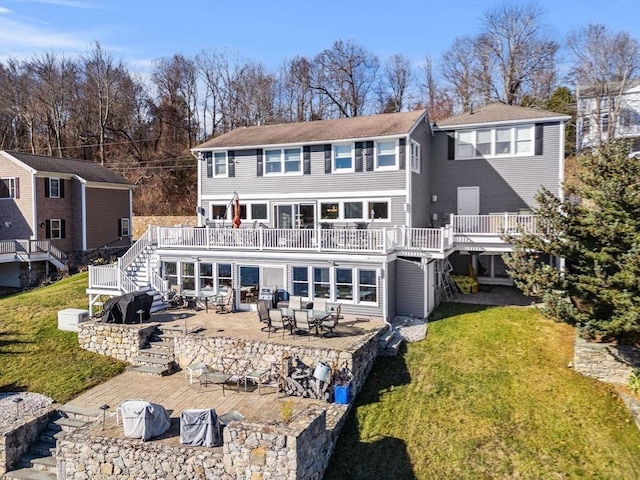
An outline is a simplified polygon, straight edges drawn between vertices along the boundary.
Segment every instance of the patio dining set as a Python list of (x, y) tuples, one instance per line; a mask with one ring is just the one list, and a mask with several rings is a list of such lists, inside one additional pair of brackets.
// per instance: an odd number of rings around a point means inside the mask
[(268, 338), (273, 333), (281, 331), (283, 340), (286, 332), (293, 336), (305, 334), (310, 342), (311, 335), (327, 337), (337, 336), (335, 330), (341, 315), (341, 304), (332, 309), (328, 305), (325, 298), (314, 298), (312, 302), (306, 302), (299, 296), (290, 296), (287, 306), (280, 308), (269, 308), (269, 301), (258, 301), (257, 306), (257, 312), (260, 322), (264, 323), (262, 330), (268, 332)]

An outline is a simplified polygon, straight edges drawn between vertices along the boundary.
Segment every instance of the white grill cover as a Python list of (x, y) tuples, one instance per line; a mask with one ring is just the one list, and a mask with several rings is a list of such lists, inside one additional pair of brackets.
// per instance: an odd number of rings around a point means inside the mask
[(169, 415), (161, 405), (139, 400), (124, 401), (120, 406), (123, 422), (124, 432), (124, 436), (130, 438), (140, 438), (144, 441), (160, 435), (168, 430), (171, 424)]

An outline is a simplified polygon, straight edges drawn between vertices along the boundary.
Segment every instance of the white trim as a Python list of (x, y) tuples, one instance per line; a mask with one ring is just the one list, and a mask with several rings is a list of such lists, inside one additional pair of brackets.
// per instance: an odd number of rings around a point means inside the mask
[[(393, 141), (394, 144), (394, 153), (395, 161), (393, 165), (381, 166), (378, 165), (378, 146), (382, 143), (391, 143), (392, 141), (391, 140), (387, 141), (374, 141), (373, 162), (373, 172), (395, 171), (399, 170), (400, 159), (399, 146), (399, 141), (397, 140)], [(405, 152), (406, 154), (406, 147)], [(405, 164), (406, 166), (406, 159)]]
[[(339, 143), (333, 143), (331, 151), (332, 152), (331, 165), (331, 174), (354, 173), (355, 171), (355, 145), (353, 142), (349, 143), (341, 142)], [(351, 165), (349, 168), (336, 168), (336, 147), (342, 147), (345, 146), (349, 146), (351, 154), (350, 153)], [(345, 157), (338, 157), (341, 158), (347, 158)]]
[(564, 190), (563, 185), (564, 181), (565, 157), (565, 124), (561, 123), (560, 127), (559, 138), (559, 184), (558, 186), (559, 190), (559, 194), (558, 196), (561, 202), (564, 201)]
[(571, 117), (567, 116), (559, 116), (555, 117), (530, 118), (521, 120), (508, 120), (491, 122), (471, 123), (440, 126), (436, 125), (434, 129), (436, 131), (446, 131), (476, 128), (482, 128), (485, 126), (495, 126), (512, 125), (532, 123), (550, 123), (558, 121), (563, 122), (569, 121)]
[(82, 224), (81, 228), (82, 234), (82, 250), (85, 251), (87, 250), (87, 216), (86, 193), (86, 184), (81, 183), (81, 212)]
[[(535, 156), (535, 124), (524, 124), (522, 125), (514, 125), (506, 127), (491, 127), (459, 130), (455, 132), (455, 142), (454, 161), (461, 161), (483, 159), (492, 159)], [(509, 152), (505, 153), (497, 153), (497, 144), (506, 142), (499, 142), (497, 136), (499, 130), (509, 132)], [(488, 132), (490, 137), (489, 147), (490, 145), (490, 153), (478, 153), (477, 145), (479, 144), (478, 137), (479, 132)], [(525, 152), (517, 152), (518, 146), (518, 131), (528, 131), (530, 137), (524, 141), (529, 141), (529, 150)], [(459, 156), (458, 147), (461, 145), (466, 146), (470, 146), (472, 150), (472, 156)], [(459, 136), (464, 133), (473, 135), (470, 142), (461, 142)], [(481, 142), (485, 144), (488, 142)]]
[[(32, 238), (36, 240), (38, 239), (38, 232), (39, 224), (37, 218), (38, 214), (37, 207), (37, 198), (38, 196), (36, 192), (37, 185), (36, 180), (36, 173), (34, 169), (31, 175), (31, 187), (32, 193), (31, 197), (32, 207), (32, 224), (33, 226), (32, 233), (33, 231)], [(46, 232), (45, 235), (46, 238)]]
[[(357, 198), (362, 196), (366, 192), (358, 191), (337, 191), (329, 193), (325, 191), (320, 192), (316, 191), (309, 192), (289, 193), (258, 194), (254, 194), (238, 192), (240, 199), (248, 201), (255, 200), (263, 200), (306, 199), (318, 200), (338, 198)], [(407, 189), (401, 189), (397, 190), (381, 190), (375, 191), (376, 198), (381, 197), (405, 197), (407, 193)], [(216, 202), (223, 201), (228, 202), (231, 193), (223, 195), (203, 195), (202, 200), (214, 201)]]
[(417, 118), (413, 125), (407, 133), (407, 138), (410, 138), (413, 133), (415, 130), (420, 124), (423, 121), (427, 124), (428, 128), (432, 135), (433, 137), (433, 131), (431, 123), (426, 120), (428, 120), (427, 116), (427, 112), (425, 109), (422, 114)]
[[(202, 165), (203, 163), (200, 152), (199, 154), (195, 155), (196, 159), (197, 173), (196, 171), (197, 179), (197, 208), (203, 208), (202, 203), (202, 186), (203, 182), (202, 177)], [(207, 215), (198, 215), (198, 226), (203, 226), (205, 222), (208, 217)]]
[(196, 147), (191, 149), (192, 155), (193, 152), (239, 150), (269, 149), (284, 148), (290, 146), (308, 146), (331, 144), (331, 145), (350, 142), (353, 143), (363, 141), (375, 141), (379, 139), (397, 139), (405, 137), (408, 133), (399, 133), (397, 134), (375, 136), (371, 136), (348, 138), (326, 139), (319, 139), (301, 142), (265, 144), (243, 145), (234, 145), (210, 147)]

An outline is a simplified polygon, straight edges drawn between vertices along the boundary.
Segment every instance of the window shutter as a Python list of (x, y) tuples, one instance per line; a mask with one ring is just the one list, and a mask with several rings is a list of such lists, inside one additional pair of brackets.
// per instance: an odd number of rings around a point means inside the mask
[(303, 174), (306, 175), (310, 175), (311, 173), (311, 158), (310, 160), (311, 147), (309, 146), (304, 146), (303, 149)]
[(366, 150), (365, 148), (366, 156), (366, 170), (369, 171), (373, 171), (374, 169), (374, 142), (372, 141), (367, 141), (369, 142), (365, 142)]
[(400, 140), (399, 138), (399, 168), (402, 170), (406, 168), (406, 140), (405, 138), (401, 138)]
[(122, 237), (122, 219), (118, 219), (118, 236), (121, 237)]
[(325, 174), (330, 174), (332, 170), (332, 165), (331, 152), (332, 148), (331, 144), (326, 144), (325, 146), (324, 144), (325, 162)]
[(15, 199), (19, 199), (20, 197), (20, 187), (19, 189), (20, 183), (20, 178), (18, 177), (17, 176), (14, 180), (14, 197)]
[(264, 176), (263, 175), (263, 149), (257, 149), (256, 151), (257, 165), (257, 171), (256, 173), (258, 177)]
[(60, 198), (64, 198), (64, 185), (65, 181), (63, 179), (59, 179), (59, 196)]
[(355, 164), (354, 166), (355, 172), (362, 172), (363, 170), (363, 142), (355, 142)]
[(65, 232), (65, 227), (66, 221), (63, 219), (62, 218), (60, 222), (61, 226), (61, 231), (60, 238), (63, 239), (66, 237)]
[(535, 124), (535, 155), (542, 155), (543, 153), (543, 124)]
[(228, 176), (231, 177), (235, 177), (235, 152), (231, 150), (229, 150), (227, 156), (228, 154)]
[(447, 133), (448, 139), (448, 143), (447, 160), (454, 160), (455, 158), (455, 133), (454, 131), (450, 131), (448, 132)]
[(213, 153), (211, 152), (205, 152), (206, 157), (206, 174), (207, 178), (212, 178), (213, 176)]
[(46, 220), (45, 237), (46, 239), (50, 239), (51, 237), (51, 225), (50, 220)]
[(49, 197), (50, 195), (50, 187), (49, 178), (44, 178), (45, 193), (45, 197)]

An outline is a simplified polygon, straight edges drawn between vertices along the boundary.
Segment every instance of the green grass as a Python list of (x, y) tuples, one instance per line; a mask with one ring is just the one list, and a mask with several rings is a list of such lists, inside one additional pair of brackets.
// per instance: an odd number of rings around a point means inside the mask
[(502, 307), (444, 304), (436, 311), (425, 341), (407, 345), (404, 355), (377, 361), (343, 430), (325, 480), (350, 479), (640, 479), (640, 434), (628, 412), (612, 388), (579, 374), (567, 366), (572, 360), (574, 329), (545, 319), (533, 308)]
[(67, 308), (87, 308), (87, 273), (81, 273), (46, 287), (0, 298), (0, 391), (8, 392), (19, 391), (37, 392), (48, 396), (59, 402), (65, 402), (85, 390), (124, 370), (125, 364), (110, 358), (91, 353), (79, 348), (76, 333), (57, 330), (57, 311)]

